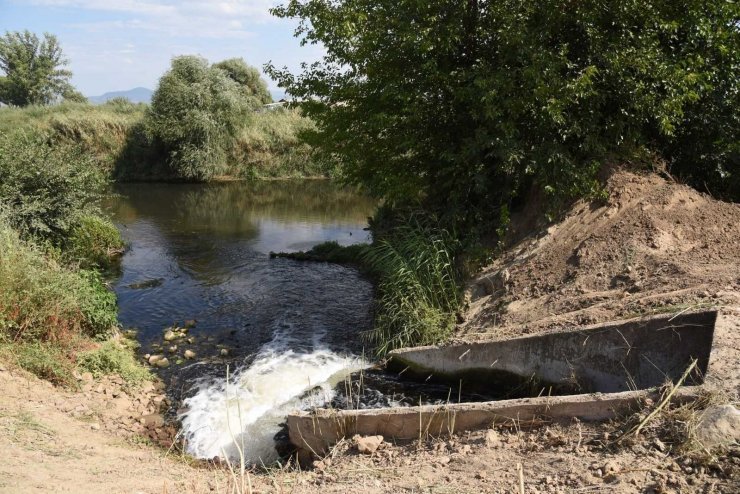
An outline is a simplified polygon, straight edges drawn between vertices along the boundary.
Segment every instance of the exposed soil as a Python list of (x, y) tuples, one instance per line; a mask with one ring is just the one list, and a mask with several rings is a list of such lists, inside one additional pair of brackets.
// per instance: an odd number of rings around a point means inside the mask
[(480, 274), (471, 284), (469, 309), (458, 334), (465, 339), (500, 338), (567, 329), (579, 326), (658, 313), (740, 304), (740, 205), (718, 201), (689, 187), (668, 181), (654, 174), (640, 175), (622, 171), (613, 174), (607, 183), (608, 199), (602, 203), (582, 201), (571, 208), (562, 221), (520, 241)]
[[(708, 376), (712, 391), (737, 404), (740, 379), (740, 205), (719, 202), (692, 189), (657, 177), (618, 172), (608, 181), (609, 199), (602, 204), (577, 203), (561, 222), (514, 245), (470, 285), (470, 306), (456, 337), (465, 340), (494, 339), (579, 327), (584, 325), (651, 314), (714, 307), (720, 309), (722, 323), (717, 332)], [(383, 444), (373, 454), (360, 454), (351, 440), (339, 444), (328, 458), (313, 463), (308, 471), (289, 467), (251, 474), (253, 492), (337, 493), (504, 493), (519, 492), (520, 476), (526, 493), (610, 492), (614, 493), (667, 492), (740, 493), (740, 451), (737, 444), (710, 454), (682, 443), (690, 434), (691, 416), (701, 411), (684, 409), (663, 413), (638, 436), (616, 441), (629, 425), (643, 419), (655, 403), (647, 403), (631, 417), (608, 424), (553, 424), (528, 431), (505, 429), (481, 431), (445, 439), (426, 438), (408, 445)], [(117, 378), (96, 381), (80, 375), (81, 391), (64, 391), (0, 362), (0, 492), (161, 493), (236, 492), (227, 468), (193, 462), (168, 449), (175, 429), (161, 424), (160, 410), (167, 404), (158, 384), (128, 391)]]

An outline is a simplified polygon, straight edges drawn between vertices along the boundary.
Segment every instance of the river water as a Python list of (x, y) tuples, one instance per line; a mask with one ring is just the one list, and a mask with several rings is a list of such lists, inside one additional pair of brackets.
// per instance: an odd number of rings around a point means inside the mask
[[(376, 205), (369, 198), (323, 181), (278, 181), (253, 184), (231, 183), (203, 185), (175, 184), (132, 184), (121, 186), (111, 209), (129, 247), (122, 260), (121, 273), (115, 285), (123, 327), (137, 328), (142, 354), (165, 354), (172, 365), (158, 371), (168, 384), (168, 391), (182, 406), (177, 412), (189, 452), (197, 457), (236, 456), (238, 445), (244, 449), (247, 461), (268, 463), (277, 458), (274, 439), (288, 411), (333, 403), (349, 375), (366, 367), (360, 333), (370, 327), (371, 284), (351, 268), (337, 265), (268, 258), (270, 251), (305, 250), (322, 241), (333, 240), (345, 245), (368, 240), (367, 219)], [(172, 325), (183, 326), (187, 320), (195, 323), (185, 338), (170, 342), (163, 341), (163, 330)], [(197, 354), (195, 360), (184, 359), (184, 351), (189, 349)]]

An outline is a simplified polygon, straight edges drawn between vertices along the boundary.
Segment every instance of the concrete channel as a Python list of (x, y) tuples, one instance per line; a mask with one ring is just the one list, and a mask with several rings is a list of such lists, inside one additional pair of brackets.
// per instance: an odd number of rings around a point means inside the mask
[(676, 382), (696, 359), (696, 366), (674, 398), (678, 400), (689, 400), (696, 396), (707, 372), (717, 316), (715, 310), (671, 316), (662, 316), (593, 326), (586, 328), (499, 341), (403, 349), (391, 352), (388, 371), (403, 372), (404, 378), (461, 385), (498, 398), (483, 402), (355, 410), (334, 410), (326, 409), (289, 414), (287, 421), (290, 440), (298, 448), (320, 456), (342, 438), (354, 435), (383, 435), (387, 440), (408, 441), (427, 435), (439, 436), (498, 425), (523, 427), (578, 418), (584, 421), (606, 420), (624, 412), (646, 398), (658, 399), (657, 388), (669, 381)]

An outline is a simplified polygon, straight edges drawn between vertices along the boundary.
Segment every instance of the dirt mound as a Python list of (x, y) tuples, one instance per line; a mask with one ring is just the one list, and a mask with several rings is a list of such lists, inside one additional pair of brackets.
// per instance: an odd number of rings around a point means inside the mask
[(466, 339), (480, 337), (495, 338), (563, 329), (570, 327), (659, 313), (738, 304), (740, 287), (740, 205), (718, 201), (687, 186), (668, 181), (654, 174), (641, 175), (618, 170), (607, 182), (608, 200), (599, 202), (581, 201), (574, 205), (562, 221), (541, 232), (516, 244), (475, 279), (470, 288), (470, 307), (458, 332)]

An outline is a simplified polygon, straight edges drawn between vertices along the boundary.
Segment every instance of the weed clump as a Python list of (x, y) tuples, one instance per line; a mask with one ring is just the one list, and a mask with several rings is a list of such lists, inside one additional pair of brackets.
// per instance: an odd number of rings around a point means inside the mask
[(69, 236), (65, 242), (67, 256), (74, 262), (78, 263), (82, 268), (109, 268), (113, 262), (122, 252), (124, 245), (119, 232), (109, 219), (93, 215), (87, 215), (82, 217), (72, 229)]
[(125, 339), (118, 341), (111, 339), (101, 344), (98, 348), (78, 354), (77, 359), (78, 370), (89, 372), (96, 378), (110, 374), (116, 374), (120, 376), (130, 385), (136, 385), (151, 379), (152, 375), (148, 370), (137, 362), (134, 355), (135, 342)]
[(376, 346), (378, 355), (382, 355), (393, 349), (410, 346), (436, 344), (447, 338), (453, 331), (456, 319), (455, 314), (461, 302), (461, 295), (459, 287), (459, 274), (454, 261), (458, 243), (450, 233), (435, 226), (433, 222), (413, 216), (404, 223), (391, 229), (380, 239), (375, 241), (364, 253), (362, 260), (378, 280), (374, 329), (367, 333), (368, 340)]

